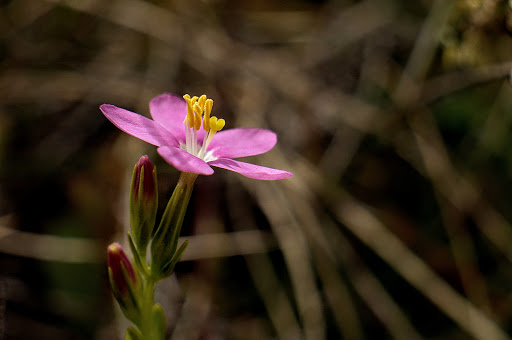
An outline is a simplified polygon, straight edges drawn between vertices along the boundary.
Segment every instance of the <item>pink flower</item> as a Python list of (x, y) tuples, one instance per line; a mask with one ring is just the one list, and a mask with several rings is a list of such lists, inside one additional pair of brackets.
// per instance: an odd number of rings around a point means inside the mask
[(224, 120), (210, 115), (213, 105), (213, 101), (205, 96), (197, 97), (184, 96), (185, 100), (175, 95), (169, 94), (162, 94), (152, 99), (149, 106), (152, 120), (136, 113), (108, 104), (104, 104), (100, 106), (101, 111), (112, 123), (125, 132), (158, 147), (157, 151), (167, 162), (179, 170), (204, 175), (211, 175), (214, 171), (210, 166), (214, 166), (237, 172), (247, 177), (264, 180), (272, 180), (290, 178), (293, 174), (287, 171), (265, 167), (235, 160), (233, 158), (252, 156), (264, 153), (273, 148), (277, 141), (276, 134), (270, 130), (254, 128), (238, 128), (221, 131), (224, 126)]

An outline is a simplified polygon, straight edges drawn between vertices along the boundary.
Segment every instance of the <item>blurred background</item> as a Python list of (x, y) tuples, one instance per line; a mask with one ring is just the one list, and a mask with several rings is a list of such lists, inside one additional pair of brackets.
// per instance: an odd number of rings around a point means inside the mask
[(106, 246), (115, 240), (125, 242), (128, 228), (128, 189), (134, 163), (147, 153), (158, 168), (161, 213), (180, 174), (156, 154), (156, 148), (117, 130), (100, 112), (98, 106), (107, 102), (148, 116), (148, 100), (162, 92), (208, 96), (214, 100), (214, 114), (227, 120), (227, 127), (264, 127), (278, 132), (279, 142), (271, 152), (247, 161), (295, 172), (292, 179), (272, 182), (256, 181), (222, 169), (197, 180), (183, 231), (190, 244), (174, 276), (160, 284), (157, 299), (166, 308), (170, 339), (403, 339), (462, 339), (499, 340), (512, 338), (512, 133), (512, 88), (509, 77), (512, 67), (512, 4), (505, 0), (289, 0), (285, 1), (259, 0), (0, 0), (0, 339), (122, 339), (126, 325), (109, 290), (106, 266)]

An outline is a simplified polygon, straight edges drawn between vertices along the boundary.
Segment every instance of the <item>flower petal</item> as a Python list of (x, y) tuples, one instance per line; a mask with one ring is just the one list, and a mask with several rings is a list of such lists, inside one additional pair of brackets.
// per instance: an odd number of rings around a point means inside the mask
[(217, 158), (234, 158), (243, 157), (261, 154), (266, 152), (273, 148), (277, 141), (277, 137), (275, 133), (269, 130), (254, 128), (235, 128), (216, 133), (213, 138), (211, 143), (208, 148)]
[(287, 171), (271, 168), (261, 166), (243, 162), (230, 159), (218, 159), (207, 163), (210, 165), (230, 170), (239, 173), (244, 176), (251, 178), (263, 180), (274, 180), (288, 178), (294, 175), (292, 173)]
[(177, 146), (178, 143), (175, 137), (167, 130), (163, 126), (148, 118), (133, 112), (108, 104), (103, 104), (99, 108), (107, 118), (116, 126), (123, 131), (131, 135), (156, 146), (171, 145)]
[(164, 93), (152, 99), (149, 105), (151, 115), (156, 122), (157, 122), (173, 133), (180, 141), (184, 141), (185, 137), (184, 126), (183, 122), (186, 116), (187, 112), (186, 102), (180, 97), (174, 94)]
[(164, 146), (157, 149), (158, 153), (170, 164), (180, 171), (187, 172), (195, 173), (203, 175), (210, 175), (214, 173), (214, 170), (203, 160), (197, 157), (178, 147), (170, 147)]

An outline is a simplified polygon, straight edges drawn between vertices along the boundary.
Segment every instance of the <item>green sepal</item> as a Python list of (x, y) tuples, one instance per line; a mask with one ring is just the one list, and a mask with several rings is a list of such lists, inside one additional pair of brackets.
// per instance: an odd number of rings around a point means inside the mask
[(172, 262), (175, 255), (184, 218), (197, 174), (183, 172), (177, 184), (165, 210), (155, 235), (151, 244), (151, 276), (157, 278), (162, 277), (162, 273), (166, 270), (167, 265)]
[(167, 277), (171, 276), (174, 270), (175, 266), (180, 260), (189, 243), (186, 239), (175, 253), (170, 262), (165, 266), (163, 271), (159, 279), (163, 279)]
[(142, 262), (142, 256), (138, 251), (135, 245), (131, 235), (128, 231), (127, 235), (129, 246), (133, 255), (135, 264), (138, 270), (137, 271), (141, 273), (148, 274), (148, 269), (146, 264)]
[[(113, 275), (112, 269), (108, 268), (109, 279), (112, 289), (114, 296), (118, 302), (121, 310), (127, 319), (138, 325), (140, 320), (140, 305), (138, 300), (138, 296), (140, 296), (140, 290), (132, 283), (128, 273), (123, 264), (122, 269), (123, 275), (128, 286), (127, 292), (126, 296), (123, 296), (116, 287)], [(140, 277), (138, 277), (138, 278), (140, 282)]]
[(132, 326), (129, 326), (126, 331), (124, 339), (127, 340), (143, 340), (143, 335), (140, 333), (141, 332)]
[(172, 244), (169, 239), (176, 230), (176, 226), (171, 225), (176, 208), (176, 201), (178, 194), (179, 184), (178, 184), (168, 202), (163, 214), (158, 228), (151, 244), (151, 273), (153, 277), (159, 277), (163, 269), (163, 265), (171, 259), (175, 249), (173, 249)]
[(166, 331), (166, 322), (164, 310), (160, 304), (155, 304), (152, 308), (152, 336), (153, 340), (164, 340)]

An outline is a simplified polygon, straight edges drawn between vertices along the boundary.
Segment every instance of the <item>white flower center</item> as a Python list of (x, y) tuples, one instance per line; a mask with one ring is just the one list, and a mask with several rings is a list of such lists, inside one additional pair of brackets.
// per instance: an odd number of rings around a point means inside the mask
[[(185, 151), (197, 157), (202, 159), (206, 162), (208, 162), (218, 159), (214, 155), (212, 150), (209, 150), (201, 152), (201, 150), (203, 150), (202, 146), (197, 145), (194, 149), (191, 145), (183, 144), (185, 143), (180, 143), (180, 148)], [(200, 151), (196, 153), (195, 154), (192, 150), (195, 149)]]

